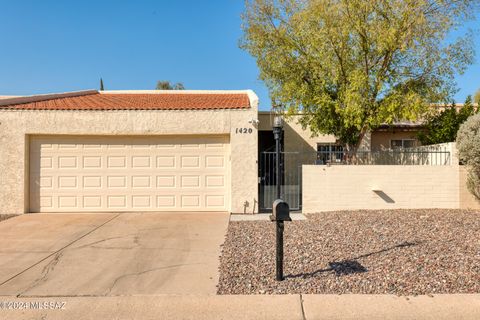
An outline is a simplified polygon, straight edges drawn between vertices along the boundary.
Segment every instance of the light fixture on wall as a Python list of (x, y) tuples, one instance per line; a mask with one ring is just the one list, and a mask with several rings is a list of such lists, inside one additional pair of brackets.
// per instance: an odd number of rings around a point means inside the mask
[(251, 124), (253, 125), (256, 126), (259, 124), (259, 120), (254, 118), (251, 119), (247, 122)]

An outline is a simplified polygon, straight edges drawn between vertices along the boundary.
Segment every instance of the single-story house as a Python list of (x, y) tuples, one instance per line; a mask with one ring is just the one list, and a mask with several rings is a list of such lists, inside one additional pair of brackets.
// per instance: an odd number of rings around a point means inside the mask
[[(269, 208), (273, 199), (275, 182), (274, 166), (275, 160), (272, 127), (274, 113), (258, 111), (258, 99), (253, 91), (161, 91), (89, 91), (19, 97), (7, 97), (0, 100), (0, 213), (63, 212), (174, 211), (227, 211), (235, 213), (255, 213)], [(298, 116), (294, 116), (285, 123), (282, 147), (285, 152), (282, 169), (287, 200), (293, 209), (301, 209), (301, 165), (326, 163), (318, 160), (323, 151), (330, 159), (343, 152), (341, 143), (332, 135), (313, 136), (308, 128), (304, 130), (298, 122)], [(366, 136), (362, 149), (373, 150), (417, 146), (416, 134), (421, 127), (417, 124), (399, 123), (392, 126), (381, 127)]]
[(93, 91), (21, 97), (0, 100), (0, 213), (60, 212), (159, 211), (212, 211), (257, 212), (257, 138), (256, 121), (258, 114), (258, 99), (253, 91)]

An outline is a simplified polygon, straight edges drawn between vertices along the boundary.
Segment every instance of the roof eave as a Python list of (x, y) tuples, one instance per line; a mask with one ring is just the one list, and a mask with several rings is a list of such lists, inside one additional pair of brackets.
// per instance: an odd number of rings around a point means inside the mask
[(77, 91), (61, 93), (45, 94), (26, 96), (11, 98), (4, 99), (0, 100), (0, 106), (13, 105), (38, 102), (55, 99), (82, 96), (96, 94), (99, 92), (96, 90), (84, 90), (82, 91)]

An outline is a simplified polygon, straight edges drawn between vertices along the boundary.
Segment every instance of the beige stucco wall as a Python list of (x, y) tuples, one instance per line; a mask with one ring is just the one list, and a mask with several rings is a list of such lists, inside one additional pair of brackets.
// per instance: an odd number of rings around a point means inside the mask
[(391, 148), (391, 140), (410, 139), (416, 140), (417, 145), (421, 145), (417, 137), (417, 131), (405, 131), (397, 130), (395, 131), (391, 130), (386, 131), (374, 131), (371, 135), (371, 149), (376, 151), (380, 150), (389, 149)]
[(303, 213), (339, 210), (417, 208), (460, 208), (459, 167), (454, 165), (450, 166), (379, 166), (375, 165), (365, 166), (321, 166), (303, 165)]
[[(322, 135), (314, 136), (309, 128), (303, 129), (299, 122), (300, 116), (294, 115), (286, 119), (284, 126), (284, 150), (288, 152), (311, 152), (315, 153), (317, 149), (317, 143), (336, 143), (336, 138), (332, 135)], [(259, 122), (258, 130), (272, 130), (274, 114), (267, 112), (260, 112), (258, 116)]]
[[(329, 143), (334, 144), (338, 142), (336, 137), (333, 135), (314, 135), (308, 127), (304, 129), (300, 123), (299, 124), (300, 115), (294, 115), (287, 118), (284, 127), (284, 150), (287, 152), (298, 152), (303, 154), (305, 164), (312, 163), (315, 161), (315, 154), (317, 151), (317, 144), (322, 143)], [(259, 130), (272, 130), (274, 114), (269, 112), (259, 112)], [(360, 148), (363, 150), (370, 150), (372, 135), (371, 133), (367, 133), (362, 141)]]
[[(299, 164), (314, 164), (316, 159), (317, 145), (319, 143), (336, 143), (336, 138), (332, 135), (314, 135), (309, 128), (303, 129), (299, 122), (300, 116), (296, 115), (287, 118), (284, 125), (284, 152), (297, 152), (299, 155), (291, 156), (287, 156), (285, 161), (286, 169), (292, 171), (293, 166)], [(259, 130), (272, 130), (273, 118), (275, 116), (271, 113), (260, 112), (259, 115)]]
[[(290, 152), (299, 152), (303, 153), (316, 152), (317, 148), (317, 143), (337, 143), (336, 137), (332, 135), (322, 135), (314, 136), (309, 128), (303, 129), (299, 123), (300, 115), (295, 115), (287, 118), (284, 128), (285, 142), (285, 151)], [(413, 139), (417, 141), (417, 145), (421, 144), (417, 137), (418, 130), (393, 129), (391, 130), (377, 130), (366, 134), (360, 146), (360, 150), (377, 150), (390, 149), (391, 145), (390, 141), (398, 139)], [(272, 130), (273, 119), (275, 115), (270, 112), (260, 112), (258, 118), (260, 122), (258, 129), (262, 131)]]
[[(257, 175), (257, 145), (258, 135), (255, 127), (248, 121), (257, 117), (257, 101), (251, 109), (243, 110), (165, 111), (8, 111), (4, 110), (0, 112), (0, 213), (21, 213), (28, 212), (28, 155), (29, 135), (53, 134), (68, 135), (167, 135), (200, 134), (230, 134), (231, 162), (231, 212), (251, 213), (257, 211), (258, 180)], [(253, 132), (249, 134), (239, 134), (235, 133), (235, 128), (252, 128)]]
[(469, 191), (467, 187), (467, 179), (468, 173), (467, 168), (463, 166), (459, 166), (460, 171), (459, 175), (460, 195), (460, 208), (465, 209), (480, 209), (480, 200), (476, 199)]
[(290, 152), (294, 151), (301, 152), (309, 152), (316, 153), (317, 149), (317, 143), (336, 143), (336, 138), (332, 135), (320, 135), (314, 136), (309, 128), (303, 129), (299, 122), (299, 116), (293, 116), (285, 122), (284, 131), (285, 138), (284, 145), (285, 151)]

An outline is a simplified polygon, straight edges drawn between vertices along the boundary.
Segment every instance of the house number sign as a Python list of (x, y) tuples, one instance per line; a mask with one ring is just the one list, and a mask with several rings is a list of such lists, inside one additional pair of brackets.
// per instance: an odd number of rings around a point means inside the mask
[(251, 128), (236, 128), (235, 133), (238, 134), (251, 134), (253, 133), (253, 129)]

